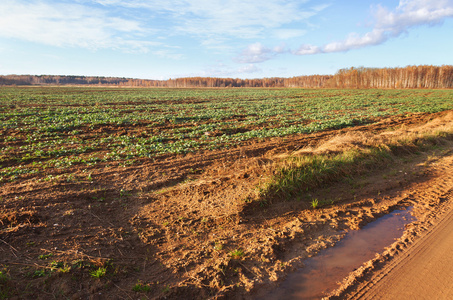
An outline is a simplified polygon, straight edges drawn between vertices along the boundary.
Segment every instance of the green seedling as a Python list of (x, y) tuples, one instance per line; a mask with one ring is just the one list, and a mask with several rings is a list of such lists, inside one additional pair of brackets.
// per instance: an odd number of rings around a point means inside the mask
[(39, 259), (44, 260), (45, 260), (53, 256), (53, 253), (48, 253), (50, 254), (43, 254), (38, 256)]
[(143, 284), (139, 281), (133, 288), (133, 291), (138, 292), (147, 292), (151, 291), (151, 287), (149, 285), (145, 285)]
[(237, 259), (243, 257), (245, 254), (243, 250), (239, 249), (236, 249), (232, 251), (229, 254), (231, 257)]
[(105, 276), (107, 271), (107, 268), (103, 267), (99, 267), (99, 268), (90, 272), (90, 275), (95, 278), (99, 278), (98, 279)]
[(312, 200), (311, 203), (312, 208), (315, 209), (318, 207), (319, 203), (318, 198), (317, 200), (316, 198)]
[(9, 275), (8, 275), (6, 270), (2, 270), (4, 271), (0, 271), (0, 284), (6, 283), (6, 282), (10, 280), (10, 279)]

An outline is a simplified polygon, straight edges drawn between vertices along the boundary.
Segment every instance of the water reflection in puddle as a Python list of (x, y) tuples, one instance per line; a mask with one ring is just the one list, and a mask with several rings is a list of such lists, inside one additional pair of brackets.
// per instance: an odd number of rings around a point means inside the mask
[(279, 287), (264, 297), (260, 297), (260, 299), (321, 299), (325, 292), (329, 292), (338, 287), (337, 283), (347, 276), (350, 272), (361, 266), (364, 262), (374, 258), (376, 253), (380, 253), (402, 235), (405, 225), (416, 219), (410, 215), (411, 208), (406, 210), (397, 210), (378, 219), (373, 222), (366, 225), (361, 230), (348, 232), (345, 237), (333, 247), (323, 250), (316, 256), (305, 260), (305, 267), (299, 271), (289, 275), (285, 281), (281, 283)]

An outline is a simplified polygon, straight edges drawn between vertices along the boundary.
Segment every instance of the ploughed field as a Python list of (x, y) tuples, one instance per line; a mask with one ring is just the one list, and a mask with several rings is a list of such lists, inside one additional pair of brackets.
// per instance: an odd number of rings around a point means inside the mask
[[(335, 178), (327, 188), (321, 182), (299, 192), (296, 200), (284, 200), (263, 198), (263, 185), (276, 173), (274, 165), (302, 149), (313, 149), (340, 136), (348, 135), (364, 143), (375, 136), (400, 130), (401, 134), (435, 120), (446, 123), (451, 122), (448, 111), (453, 109), (453, 90), (211, 89), (129, 89), (89, 87), (1, 87), (0, 95), (0, 297), (39, 298), (59, 297), (164, 298), (203, 298), (229, 296), (246, 297), (272, 285), (286, 273), (302, 264), (303, 259), (336, 242), (347, 228), (354, 229), (403, 204), (384, 201), (403, 186), (424, 180), (429, 172), (429, 164), (421, 167), (413, 162), (426, 159), (423, 153), (413, 154), (410, 159), (392, 158), (392, 166), (378, 167), (375, 180), (363, 179), (363, 173), (352, 173), (343, 180)], [(412, 170), (405, 178), (391, 167)], [(443, 151), (432, 155), (444, 156), (449, 153)], [(362, 210), (351, 214), (359, 206)]]
[(226, 149), (261, 139), (308, 133), (372, 123), (384, 117), (424, 112), (438, 112), (452, 108), (453, 92), (449, 90), (313, 90), (291, 89), (182, 89), (178, 90), (164, 89), (50, 88), (1, 88), (0, 93), (0, 135), (1, 139), (0, 180), (6, 182), (26, 178), (38, 178), (51, 180), (52, 176), (43, 178), (50, 168), (59, 170), (60, 178), (72, 174), (64, 170), (76, 165), (89, 167), (101, 163), (128, 165), (138, 164), (141, 159), (218, 149)]

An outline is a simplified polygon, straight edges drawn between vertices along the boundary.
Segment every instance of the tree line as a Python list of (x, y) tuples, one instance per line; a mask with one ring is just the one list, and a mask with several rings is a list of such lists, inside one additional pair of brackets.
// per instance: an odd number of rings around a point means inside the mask
[(453, 88), (453, 65), (436, 66), (422, 65), (420, 66), (410, 66), (399, 68), (356, 68), (342, 69), (333, 75), (319, 75), (299, 76), (288, 78), (272, 77), (274, 78), (248, 79), (204, 77), (190, 77), (162, 80), (154, 80), (111, 77), (81, 76), (39, 75), (10, 75), (0, 76), (0, 85), (87, 85), (129, 87), (167, 87), (171, 88), (218, 87), (289, 87), (312, 88), (433, 88)]

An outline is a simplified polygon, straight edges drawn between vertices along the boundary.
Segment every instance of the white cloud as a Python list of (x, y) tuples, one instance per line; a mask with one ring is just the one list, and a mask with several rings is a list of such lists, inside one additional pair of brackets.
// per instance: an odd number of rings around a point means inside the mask
[[(93, 2), (107, 6), (120, 6), (130, 8), (140, 8), (148, 10), (150, 14), (165, 15), (167, 19), (171, 20), (173, 34), (188, 34), (205, 38), (211, 38), (217, 36), (224, 36), (246, 39), (267, 37), (269, 29), (277, 29), (284, 25), (306, 20), (328, 6), (319, 5), (313, 8), (305, 8), (305, 4), (310, 0), (193, 0), (91, 0)], [(285, 31), (283, 30), (279, 33), (283, 36), (300, 36), (304, 32), (300, 30)]]
[[(401, 0), (398, 6), (392, 12), (381, 6), (376, 6), (374, 12), (375, 19), (374, 28), (370, 31), (362, 35), (355, 33), (351, 33), (345, 40), (330, 43), (320, 46), (305, 44), (301, 45), (297, 50), (288, 50), (284, 47), (282, 51), (278, 51), (278, 47), (272, 48), (266, 47), (259, 43), (255, 43), (250, 45), (241, 52), (234, 60), (240, 63), (260, 63), (271, 59), (279, 54), (289, 52), (295, 55), (311, 55), (323, 53), (344, 52), (355, 49), (381, 44), (392, 38), (397, 37), (414, 26), (439, 24), (447, 18), (453, 17), (453, 0), (442, 0), (438, 1), (430, 0)], [(319, 6), (319, 9), (324, 9), (326, 6)]]
[(276, 29), (272, 31), (272, 33), (277, 39), (281, 39), (285, 40), (295, 38), (300, 37), (306, 34), (307, 32), (307, 30), (299, 29)]
[(3, 0), (0, 4), (0, 36), (34, 42), (61, 47), (78, 47), (92, 49), (110, 48), (134, 51), (147, 52), (150, 47), (160, 44), (153, 42), (140, 40), (140, 36), (144, 34), (144, 30), (139, 22), (122, 18), (109, 16), (102, 10), (90, 8), (76, 4), (53, 4), (42, 1), (26, 1)]
[(263, 70), (254, 64), (250, 64), (238, 68), (234, 68), (225, 64), (220, 62), (220, 63), (211, 66), (207, 68), (199, 74), (186, 75), (180, 76), (183, 77), (191, 76), (214, 77), (236, 77), (245, 74), (259, 73), (263, 71)]
[(343, 52), (368, 46), (377, 45), (381, 44), (392, 38), (398, 37), (403, 33), (416, 26), (427, 25), (433, 25), (441, 23), (447, 18), (453, 17), (453, 0), (401, 0), (398, 6), (393, 11), (381, 6), (377, 6), (374, 11), (375, 21), (374, 28), (365, 34), (361, 35), (352, 32), (345, 40), (329, 43), (321, 47), (309, 45), (302, 45), (298, 50), (293, 52), (295, 55), (306, 55), (322, 53)]
[[(168, 48), (162, 41), (176, 41), (175, 37), (196, 38), (203, 47), (223, 51), (230, 51), (236, 47), (229, 42), (241, 39), (260, 39), (272, 37), (282, 40), (303, 36), (306, 31), (299, 26), (328, 6), (320, 4), (311, 8), (307, 3), (314, 0), (70, 0), (61, 1), (49, 0), (1, 0), (0, 5), (0, 37), (12, 38), (60, 47), (80, 47), (90, 49), (118, 49), (128, 52), (151, 52), (157, 46)], [(257, 61), (268, 58), (255, 57)]]
[(376, 28), (391, 31), (395, 34), (399, 34), (409, 28), (415, 26), (428, 24), (432, 25), (441, 23), (446, 18), (453, 17), (453, 0), (435, 0), (437, 1), (429, 0), (401, 0), (398, 7), (393, 12), (379, 5), (375, 13), (376, 21)]
[(254, 63), (258, 63), (266, 61), (271, 59), (277, 55), (284, 53), (288, 51), (284, 45), (275, 47), (273, 48), (269, 48), (265, 46), (258, 42), (258, 43), (251, 44), (241, 52), (238, 56), (233, 59), (239, 63), (248, 63), (246, 64)]
[(240, 74), (247, 73), (254, 73), (261, 72), (262, 70), (262, 69), (253, 64), (249, 64), (249, 65), (242, 67), (238, 69), (238, 73), (242, 73)]
[(333, 52), (344, 52), (352, 49), (356, 49), (372, 45), (377, 45), (385, 42), (388, 38), (385, 31), (381, 29), (374, 29), (374, 30), (365, 34), (361, 36), (355, 33), (350, 34), (346, 39), (340, 42), (336, 42), (330, 43), (325, 45), (320, 52), (328, 53)]
[(309, 55), (314, 54), (321, 53), (321, 49), (317, 46), (309, 45), (301, 45), (298, 50), (292, 52), (293, 54), (300, 55)]

